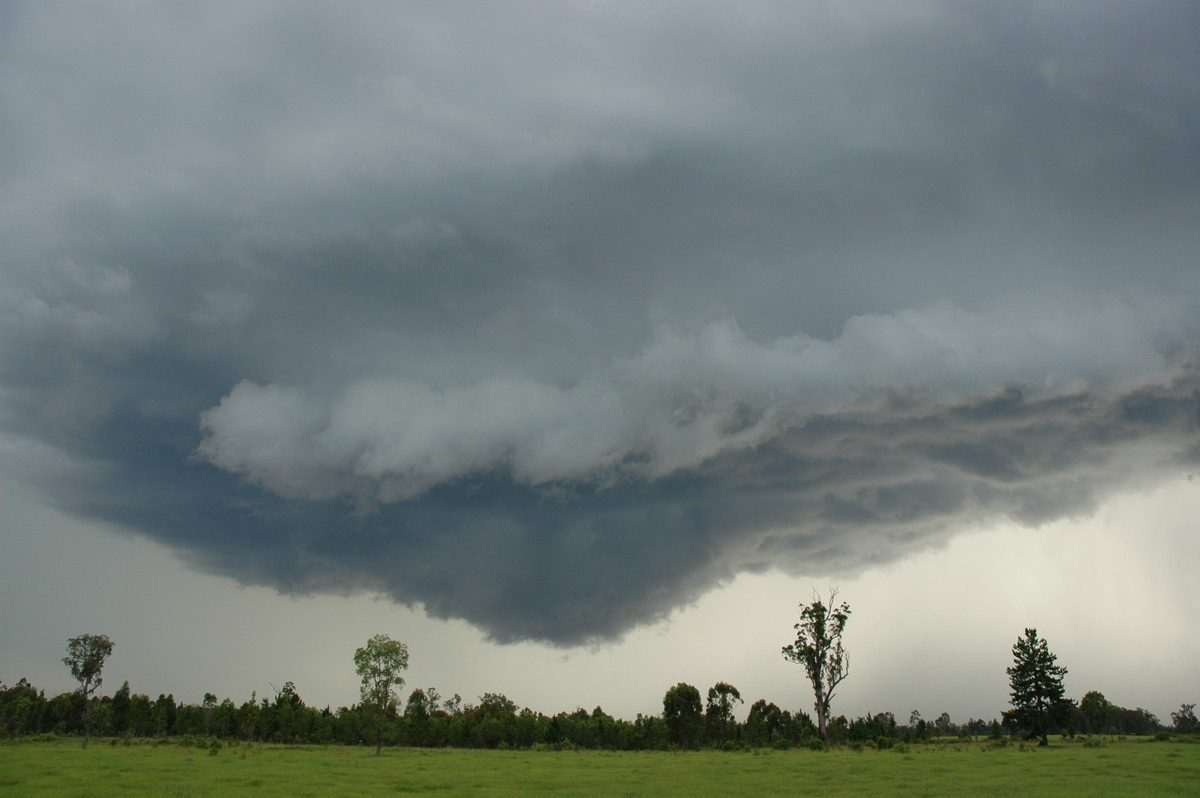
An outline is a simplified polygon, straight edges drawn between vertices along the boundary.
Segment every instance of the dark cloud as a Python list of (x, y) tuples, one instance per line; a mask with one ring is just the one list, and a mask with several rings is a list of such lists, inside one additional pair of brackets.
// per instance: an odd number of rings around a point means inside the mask
[(1195, 465), (1196, 361), (1200, 19), (1188, 2), (1120, 3), (824, 4), (731, 6), (481, 5), (469, 15), (428, 6), (288, 4), (86, 7), (45, 3), (5, 7), (0, 44), (0, 229), (7, 250), (0, 269), (0, 418), (6, 432), (46, 444), (73, 463), (64, 473), (30, 475), (57, 504), (166, 542), (197, 567), (291, 592), (377, 590), (441, 617), (465, 617), (499, 640), (540, 639), (566, 644), (610, 637), (663, 615), (744, 569), (846, 574), (937, 544), (955, 531), (1005, 516), (1033, 524), (1084, 512), (1109, 493)]

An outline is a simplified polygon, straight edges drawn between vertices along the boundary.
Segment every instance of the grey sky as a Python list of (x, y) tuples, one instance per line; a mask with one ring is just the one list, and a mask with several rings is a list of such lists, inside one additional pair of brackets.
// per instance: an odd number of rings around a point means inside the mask
[(1191, 3), (577, 3), (427, 4), (213, 3), (189, 8), (134, 2), (108, 5), (13, 3), (0, 12), (0, 425), (20, 457), (5, 470), (48, 506), (161, 544), (196, 570), (287, 593), (380, 594), (441, 619), (467, 620), (494, 641), (570, 646), (619, 639), (745, 574), (849, 579), (942, 545), (956, 533), (998, 523), (1038, 525), (1087, 515), (1128, 490), (1150, 490), (1193, 470), (1200, 457), (1196, 311), (1200, 310), (1200, 14)]

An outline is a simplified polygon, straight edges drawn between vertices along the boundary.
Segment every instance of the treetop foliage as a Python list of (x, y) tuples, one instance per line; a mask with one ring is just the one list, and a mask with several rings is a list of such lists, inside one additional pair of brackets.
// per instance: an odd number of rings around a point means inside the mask
[(361, 679), (360, 695), (363, 703), (372, 705), (384, 711), (393, 711), (397, 703), (396, 689), (405, 683), (399, 672), (407, 669), (409, 660), (407, 645), (384, 634), (378, 634), (370, 638), (366, 646), (356, 649), (354, 656), (356, 670)]
[(106, 660), (112, 654), (114, 643), (105, 635), (84, 634), (68, 640), (67, 655), (62, 661), (70, 670), (72, 675), (80, 684), (80, 688), (86, 698), (103, 683), (100, 675)]
[[(1073, 708), (1073, 703), (1064, 698), (1063, 680), (1068, 670), (1055, 664), (1057, 658), (1049, 649), (1046, 641), (1039, 638), (1036, 628), (1026, 628), (1023, 636), (1019, 637), (1012, 649), (1014, 664), (1006, 670), (1010, 678), (1012, 710), (1005, 714), (1015, 725), (1031, 735), (1040, 737), (1041, 745), (1048, 745), (1048, 728), (1052, 723), (1061, 722)], [(1093, 699), (1093, 706), (1100, 706), (1098, 700)]]
[(846, 602), (836, 605), (837, 589), (831, 590), (827, 603), (814, 593), (812, 602), (801, 606), (801, 620), (794, 626), (796, 639), (781, 649), (785, 659), (802, 665), (814, 691), (818, 726), (823, 740), (827, 739), (827, 719), (835, 689), (848, 676), (849, 659), (843, 647), (841, 638), (851, 610)]

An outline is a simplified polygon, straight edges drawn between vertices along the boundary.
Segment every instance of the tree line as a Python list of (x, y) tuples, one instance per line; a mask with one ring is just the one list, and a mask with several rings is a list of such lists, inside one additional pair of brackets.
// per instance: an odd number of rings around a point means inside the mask
[[(156, 698), (133, 692), (127, 680), (110, 696), (96, 696), (104, 663), (114, 646), (103, 634), (71, 638), (63, 661), (81, 687), (50, 698), (24, 679), (9, 687), (0, 682), (0, 738), (50, 734), (83, 737), (138, 738), (194, 737), (228, 741), (360, 745), (429, 747), (642, 750), (857, 745), (889, 748), (897, 744), (941, 739), (1022, 737), (1046, 742), (1049, 734), (1148, 735), (1168, 731), (1155, 715), (1141, 708), (1128, 709), (1111, 704), (1099, 691), (1089, 691), (1078, 703), (1064, 698), (1062, 682), (1065, 672), (1035, 629), (1028, 629), (1013, 647), (1014, 665), (1008, 669), (1013, 707), (997, 719), (954, 723), (946, 712), (929, 721), (914, 710), (903, 725), (889, 711), (851, 719), (830, 714), (835, 689), (849, 675), (849, 661), (840, 639), (851, 610), (844, 602), (837, 606), (835, 590), (827, 602), (818, 597), (802, 607), (795, 641), (782, 648), (783, 657), (802, 666), (814, 693), (817, 722), (803, 710), (790, 711), (762, 698), (751, 704), (742, 722), (734, 714), (744, 703), (738, 688), (720, 681), (702, 694), (698, 687), (682, 682), (666, 689), (662, 715), (620, 719), (598, 707), (548, 715), (520, 706), (501, 693), (485, 693), (475, 702), (465, 702), (457, 693), (446, 699), (434, 687), (412, 689), (401, 707), (399, 691), (409, 662), (406, 645), (385, 635), (375, 635), (353, 657), (361, 682), (360, 701), (350, 707), (318, 708), (307, 705), (292, 682), (288, 681), (270, 697), (252, 696), (241, 704), (206, 693), (200, 704), (178, 703), (170, 693)], [(1200, 735), (1193, 704), (1184, 704), (1171, 715), (1173, 732)]]
[[(501, 693), (487, 693), (468, 703), (456, 694), (446, 699), (434, 688), (412, 689), (401, 709), (378, 726), (361, 704), (334, 709), (308, 706), (290, 681), (269, 698), (252, 696), (241, 704), (206, 693), (201, 704), (178, 703), (172, 694), (151, 696), (134, 692), (126, 681), (110, 696), (90, 698), (86, 709), (80, 690), (49, 697), (23, 678), (12, 686), (0, 685), (0, 737), (42, 735), (143, 738), (210, 737), (226, 741), (321, 744), (486, 748), (577, 748), (621, 750), (816, 746), (822, 743), (816, 726), (806, 712), (783, 709), (763, 699), (754, 701), (742, 722), (725, 715), (721, 707), (699, 699), (700, 689), (683, 683), (669, 688), (668, 695), (684, 699), (659, 716), (638, 715), (633, 721), (611, 716), (599, 707), (549, 715), (519, 706)], [(928, 720), (915, 710), (903, 724), (889, 711), (850, 719), (842, 714), (828, 719), (829, 744), (865, 744), (886, 746), (888, 741), (909, 743), (951, 738), (1000, 739), (1017, 731), (1000, 719), (953, 722), (947, 712)], [(1167, 729), (1152, 712), (1110, 705), (1111, 711), (1096, 722), (1077, 708), (1064, 724), (1052, 726), (1049, 731), (1120, 735), (1149, 735)]]

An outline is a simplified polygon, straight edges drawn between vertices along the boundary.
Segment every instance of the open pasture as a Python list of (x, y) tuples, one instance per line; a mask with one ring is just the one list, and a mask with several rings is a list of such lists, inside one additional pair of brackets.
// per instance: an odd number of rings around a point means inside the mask
[(582, 752), (389, 749), (377, 758), (369, 748), (233, 745), (211, 754), (209, 749), (172, 744), (122, 744), (98, 739), (85, 749), (75, 740), (0, 745), (0, 795), (9, 796), (310, 796), (375, 796), (391, 794), (624, 796), (774, 794), (802, 792), (823, 796), (840, 795), (1184, 796), (1200, 792), (1200, 746), (1171, 742), (1118, 742), (1095, 748), (1066, 743), (1046, 749), (1012, 746), (994, 749), (980, 743), (918, 747), (911, 750), (708, 752)]

